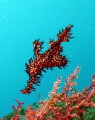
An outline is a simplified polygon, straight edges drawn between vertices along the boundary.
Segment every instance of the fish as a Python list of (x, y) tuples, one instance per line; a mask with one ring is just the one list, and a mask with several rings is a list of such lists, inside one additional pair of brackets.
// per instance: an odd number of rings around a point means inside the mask
[(61, 45), (62, 42), (69, 42), (69, 38), (70, 39), (75, 37), (71, 37), (72, 33), (71, 32), (71, 28), (74, 26), (70, 24), (70, 25), (65, 28), (63, 31), (63, 28), (61, 32), (60, 30), (58, 34), (57, 33), (57, 38), (59, 38), (55, 41), (50, 39), (49, 45), (51, 46), (45, 51), (46, 52), (41, 53), (42, 47), (43, 49), (42, 45), (44, 44), (43, 40), (41, 43), (40, 40), (41, 39), (38, 39), (33, 42), (34, 52), (34, 57), (30, 58), (28, 61), (28, 63), (25, 63), (26, 69), (27, 70), (25, 70), (29, 77), (29, 80), (27, 80), (27, 86), (23, 89), (19, 91), (24, 94), (30, 94), (32, 90), (33, 91), (35, 91), (36, 90), (35, 85), (40, 86), (41, 80), (41, 79), (43, 76), (42, 72), (46, 72), (49, 69), (53, 70), (55, 68), (53, 67), (58, 67), (60, 69), (65, 68), (67, 66), (68, 62), (70, 62), (66, 56), (65, 55), (61, 55), (62, 50), (63, 52), (63, 47)]

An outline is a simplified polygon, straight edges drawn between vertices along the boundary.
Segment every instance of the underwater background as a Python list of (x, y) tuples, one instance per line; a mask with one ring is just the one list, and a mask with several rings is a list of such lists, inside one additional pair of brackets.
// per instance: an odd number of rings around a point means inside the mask
[[(16, 105), (15, 98), (24, 103), (24, 107), (27, 108), (27, 105), (31, 104), (34, 102), (38, 102), (40, 98), (42, 100), (47, 98), (49, 93), (52, 89), (54, 83), (60, 74), (62, 77), (62, 84), (59, 86), (64, 87), (65, 78), (79, 65), (81, 66), (81, 71), (79, 75), (78, 84), (75, 88), (80, 91), (91, 83), (92, 76), (95, 71), (95, 1), (93, 0), (87, 1), (89, 0), (57, 0), (26, 0), (0, 0), (0, 117), (1, 117), (13, 111), (12, 104)], [(60, 69), (56, 68), (52, 71), (48, 69), (47, 73), (43, 73), (43, 78), (41, 80), (40, 86), (36, 86), (36, 91), (35, 91), (28, 95), (24, 95), (19, 91), (27, 85), (28, 76), (25, 72), (25, 63), (29, 61), (27, 60), (34, 55), (33, 46), (33, 41), (40, 38), (40, 41), (44, 41), (42, 52), (43, 52), (49, 48), (49, 38), (57, 40), (57, 34), (63, 27), (63, 29), (70, 24), (75, 25), (72, 29), (73, 36), (74, 38), (70, 39), (70, 42), (66, 42), (62, 43), (63, 50), (62, 54), (69, 58), (70, 62), (66, 68), (67, 69)]]

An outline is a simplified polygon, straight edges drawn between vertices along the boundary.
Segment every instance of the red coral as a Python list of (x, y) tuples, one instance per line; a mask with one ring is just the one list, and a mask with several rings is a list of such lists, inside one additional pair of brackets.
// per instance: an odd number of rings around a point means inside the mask
[(12, 107), (14, 110), (14, 117), (11, 118), (11, 120), (20, 120), (21, 117), (18, 113), (19, 109), (24, 106), (21, 106), (25, 103), (20, 102), (16, 99), (15, 99), (18, 104), (18, 107), (15, 107), (13, 104)]
[(33, 110), (31, 106), (28, 106), (28, 108), (25, 113), (26, 113), (25, 116), (27, 119), (28, 120), (38, 120), (35, 118), (37, 118), (36, 114), (37, 114), (36, 110)]
[[(41, 101), (39, 102), (40, 106), (41, 107), (36, 110), (30, 109), (29, 113), (27, 110), (26, 116), (30, 116), (31, 120), (62, 120), (73, 120), (71, 119), (76, 118), (83, 119), (83, 114), (85, 114), (85, 113), (89, 107), (95, 107), (95, 103), (92, 99), (93, 96), (95, 96), (95, 77), (92, 81), (92, 84), (84, 89), (82, 92), (79, 92), (74, 89), (73, 86), (77, 84), (73, 81), (73, 80), (78, 78), (78, 74), (80, 70), (80, 66), (78, 66), (73, 73), (69, 75), (69, 76), (66, 80), (66, 85), (61, 93), (57, 92), (58, 88), (59, 89), (58, 85), (60, 84), (61, 80), (60, 76), (55, 83), (53, 89), (50, 94), (49, 93), (50, 98), (44, 101)], [(29, 118), (28, 120), (30, 120)]]

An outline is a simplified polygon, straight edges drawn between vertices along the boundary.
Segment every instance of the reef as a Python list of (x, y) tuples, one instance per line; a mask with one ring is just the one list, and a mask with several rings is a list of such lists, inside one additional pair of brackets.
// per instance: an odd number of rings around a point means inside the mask
[[(77, 67), (72, 74), (68, 74), (70, 75), (65, 79), (65, 87), (62, 88), (62, 92), (58, 92), (59, 87), (58, 86), (61, 82), (61, 76), (59, 76), (57, 80), (54, 84), (52, 91), (49, 94), (49, 98), (44, 100), (41, 100), (37, 103), (31, 104), (33, 105), (28, 105), (27, 111), (26, 109), (24, 112), (24, 116), (19, 115), (19, 109), (22, 107), (23, 103), (22, 103), (17, 100), (16, 100), (18, 103), (18, 107), (14, 107), (12, 104), (12, 108), (14, 109), (14, 114), (11, 120), (22, 120), (23, 117), (23, 120), (95, 120), (95, 77), (93, 74), (92, 79), (92, 84), (88, 86), (80, 92), (75, 89), (74, 86), (78, 84), (73, 80), (78, 79), (78, 74), (80, 71), (80, 66), (77, 66)], [(4, 118), (5, 119), (0, 119), (1, 120), (8, 120), (6, 115)]]

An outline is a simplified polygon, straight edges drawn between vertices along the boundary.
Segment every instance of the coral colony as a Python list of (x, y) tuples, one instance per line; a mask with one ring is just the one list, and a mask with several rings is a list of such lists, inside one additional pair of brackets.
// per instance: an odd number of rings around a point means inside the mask
[[(61, 77), (59, 76), (57, 80), (54, 84), (53, 88), (49, 95), (49, 98), (45, 100), (41, 101), (41, 99), (39, 102), (28, 106), (27, 110), (25, 110), (23, 115), (19, 114), (20, 113), (20, 109), (24, 106), (21, 106), (25, 103), (20, 102), (16, 99), (15, 99), (18, 104), (18, 107), (12, 106), (14, 113), (10, 119), (8, 119), (8, 115), (4, 116), (4, 118), (0, 120), (95, 120), (95, 73), (92, 77), (92, 84), (87, 87), (80, 92), (75, 89), (74, 86), (78, 84), (73, 80), (78, 79), (78, 74), (80, 71), (80, 66), (77, 66), (77, 67), (72, 74), (69, 74), (65, 81), (65, 87), (63, 87), (62, 92), (58, 92), (59, 87), (58, 86), (61, 82)], [(29, 66), (27, 63), (26, 66), (26, 72), (28, 73), (29, 77), (29, 79), (27, 87), (23, 90), (21, 90), (22, 93), (27, 94), (31, 93), (31, 91), (35, 90), (34, 84), (38, 85), (40, 82), (40, 77), (42, 76), (41, 72), (44, 71), (45, 68), (50, 68), (57, 67), (62, 68), (60, 67), (65, 67), (68, 62), (69, 62), (67, 58), (64, 56), (60, 55), (61, 50), (62, 52), (62, 48), (60, 45), (61, 42), (69, 41), (70, 35), (71, 35), (70, 31), (72, 27), (72, 25), (69, 25), (68, 27), (57, 35), (58, 39), (58, 40), (54, 42), (52, 39), (50, 42), (50, 47), (47, 51), (43, 53), (39, 53), (42, 47), (40, 46), (44, 43), (37, 40), (35, 40), (34, 45), (34, 51), (35, 57), (34, 62), (31, 58), (29, 61)]]

